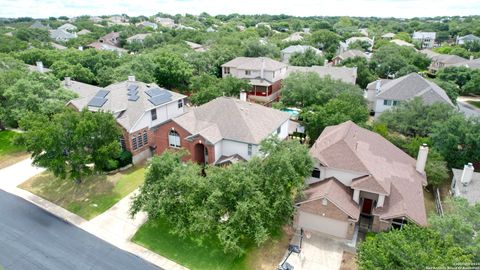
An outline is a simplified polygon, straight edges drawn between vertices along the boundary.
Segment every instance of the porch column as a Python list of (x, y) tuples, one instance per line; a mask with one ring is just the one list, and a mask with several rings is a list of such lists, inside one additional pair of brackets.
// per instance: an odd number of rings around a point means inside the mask
[(355, 189), (354, 188), (353, 199), (358, 205), (359, 203), (359, 198), (360, 190), (356, 189)]
[(376, 207), (383, 207), (385, 196), (386, 195), (379, 195)]

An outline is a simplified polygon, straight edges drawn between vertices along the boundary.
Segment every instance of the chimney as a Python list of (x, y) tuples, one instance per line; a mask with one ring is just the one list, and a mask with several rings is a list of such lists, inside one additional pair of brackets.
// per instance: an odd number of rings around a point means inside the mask
[(474, 60), (474, 56), (472, 55), (470, 55), (469, 60)]
[(375, 89), (377, 94), (380, 92), (381, 86), (381, 79), (380, 79), (378, 80), (377, 80)]
[(65, 86), (70, 86), (71, 84), (71, 77), (66, 77), (65, 76), (64, 81)]
[(37, 61), (36, 63), (37, 71), (41, 73), (44, 73), (44, 67), (42, 61)]
[(262, 64), (260, 78), (263, 79), (264, 79), (264, 74), (265, 64), (265, 60), (266, 59), (262, 58)]
[(461, 183), (465, 186), (467, 186), (471, 181), (473, 176), (474, 168), (472, 163), (467, 163), (469, 164), (465, 165), (462, 174), (461, 179)]
[(83, 51), (83, 46), (79, 46), (78, 49), (79, 51)]
[(427, 144), (422, 144), (419, 149), (416, 165), (416, 170), (420, 173), (424, 174), (425, 172), (425, 166), (427, 161), (428, 153), (429, 148), (428, 148)]
[(135, 76), (128, 76), (128, 81), (131, 82), (135, 82)]
[(247, 99), (247, 93), (245, 91), (241, 91), (240, 94), (240, 99), (241, 101), (245, 101), (246, 103)]
[(327, 66), (328, 64), (328, 60), (326, 58), (324, 61), (324, 66)]

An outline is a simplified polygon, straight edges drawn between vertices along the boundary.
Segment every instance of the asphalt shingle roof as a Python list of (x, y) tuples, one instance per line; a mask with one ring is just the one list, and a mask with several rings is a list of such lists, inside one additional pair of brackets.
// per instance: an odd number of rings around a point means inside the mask
[(287, 65), (278, 61), (271, 59), (267, 57), (238, 57), (222, 65), (222, 67), (231, 67), (243, 70), (261, 70), (264, 60), (265, 63), (264, 70), (273, 71), (286, 67)]

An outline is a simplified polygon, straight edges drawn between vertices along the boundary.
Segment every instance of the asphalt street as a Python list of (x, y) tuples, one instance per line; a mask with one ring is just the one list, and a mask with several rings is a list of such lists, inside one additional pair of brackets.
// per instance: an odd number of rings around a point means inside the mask
[(20, 198), (0, 190), (0, 269), (9, 270), (17, 269), (22, 270), (26, 269), (59, 270), (81, 269), (85, 270), (90, 269), (101, 270), (105, 269), (120, 270), (124, 269), (147, 270), (160, 269), (155, 266), (130, 253), (122, 250), (62, 220), (40, 208)]

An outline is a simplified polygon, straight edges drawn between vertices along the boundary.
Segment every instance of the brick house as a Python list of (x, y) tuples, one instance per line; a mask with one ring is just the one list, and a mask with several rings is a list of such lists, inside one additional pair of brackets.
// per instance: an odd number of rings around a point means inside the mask
[(378, 134), (360, 127), (350, 121), (338, 125), (327, 127), (309, 151), (315, 162), (315, 167), (310, 178), (306, 181), (309, 186), (305, 193), (306, 198), (297, 203), (297, 213), (294, 222), (295, 226), (345, 239), (355, 239), (358, 231), (371, 231), (378, 232), (394, 227), (400, 227), (407, 223), (413, 223), (423, 226), (427, 224), (423, 193), (423, 187), (427, 184), (424, 170), (428, 153), (428, 146), (421, 147), (417, 161), (412, 158)]
[(155, 145), (154, 134), (152, 128), (184, 113), (184, 100), (187, 96), (161, 88), (154, 84), (148, 84), (136, 81), (134, 76), (128, 76), (130, 80), (112, 84), (103, 88), (71, 80), (67, 77), (64, 81), (65, 87), (78, 94), (79, 98), (73, 99), (66, 104), (78, 110), (86, 108), (91, 111), (107, 111), (112, 113), (122, 131), (123, 135), (119, 140), (123, 149), (131, 152), (133, 156), (133, 164), (137, 163), (153, 155)]
[(169, 121), (156, 127), (154, 131), (156, 154), (160, 154), (169, 149), (184, 149), (190, 154), (183, 159), (192, 161), (202, 164), (220, 164), (233, 163), (240, 160), (248, 160), (257, 154), (259, 150), (259, 145), (262, 140), (270, 136), (277, 136), (281, 139), (287, 139), (289, 131), (290, 115), (285, 112), (229, 97), (220, 97), (200, 106), (192, 109), (184, 114), (173, 118)]

